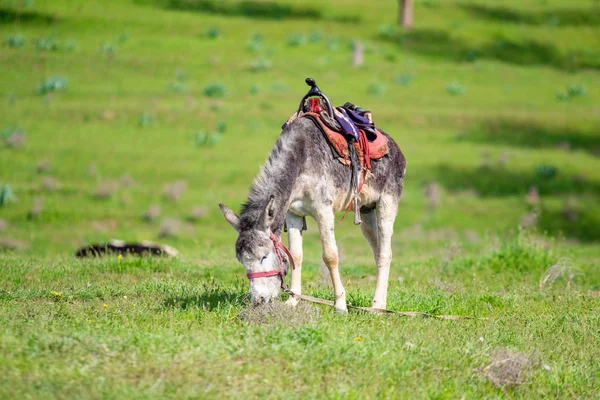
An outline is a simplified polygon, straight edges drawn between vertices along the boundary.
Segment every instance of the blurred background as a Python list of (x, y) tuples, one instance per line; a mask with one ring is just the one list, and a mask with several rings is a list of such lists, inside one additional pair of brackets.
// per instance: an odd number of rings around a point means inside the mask
[[(71, 256), (80, 245), (112, 239), (151, 240), (173, 245), (187, 258), (216, 274), (218, 265), (234, 263), (235, 234), (218, 211), (219, 201), (238, 211), (253, 178), (307, 88), (303, 79), (313, 77), (336, 106), (349, 101), (372, 111), (375, 124), (390, 133), (399, 144), (409, 163), (394, 239), (395, 262), (413, 263), (465, 253), (475, 254), (525, 229), (545, 243), (552, 242), (568, 254), (593, 263), (600, 259), (600, 2), (589, 0), (520, 0), (498, 1), (453, 0), (303, 1), (279, 0), (110, 0), (94, 1), (0, 0), (0, 250), (33, 257)], [(372, 254), (350, 217), (337, 226), (341, 253), (359, 267), (372, 265)], [(317, 273), (320, 255), (315, 222), (309, 219), (305, 259), (309, 272)]]

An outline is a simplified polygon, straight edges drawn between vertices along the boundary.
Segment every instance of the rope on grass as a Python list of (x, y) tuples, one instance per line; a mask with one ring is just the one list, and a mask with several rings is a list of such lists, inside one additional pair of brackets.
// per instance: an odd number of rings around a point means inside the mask
[[(400, 311), (385, 309), (380, 309), (369, 307), (364, 307), (348, 305), (348, 308), (374, 313), (387, 314), (393, 314), (401, 316), (412, 317), (432, 318), (448, 320), (460, 320), (464, 319), (479, 320), (486, 320), (489, 318), (478, 318), (469, 316), (451, 315), (438, 315), (422, 312)], [(290, 290), (285, 289), (286, 293), (291, 296), (303, 300), (311, 302), (331, 306), (335, 306), (333, 301), (305, 295), (296, 294)]]

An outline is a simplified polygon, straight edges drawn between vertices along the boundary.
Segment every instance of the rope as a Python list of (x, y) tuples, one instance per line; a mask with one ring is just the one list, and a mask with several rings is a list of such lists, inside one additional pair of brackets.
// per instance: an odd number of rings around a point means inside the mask
[[(432, 318), (448, 320), (459, 320), (463, 319), (482, 320), (487, 320), (487, 318), (477, 318), (468, 316), (452, 315), (438, 315), (422, 312), (400, 311), (385, 309), (380, 309), (369, 307), (364, 307), (349, 305), (346, 306), (349, 308), (373, 313), (386, 314), (393, 314), (401, 316), (412, 317)], [(310, 302), (331, 306), (335, 306), (333, 301), (310, 296), (297, 294), (286, 288), (283, 288), (284, 292), (293, 297)]]

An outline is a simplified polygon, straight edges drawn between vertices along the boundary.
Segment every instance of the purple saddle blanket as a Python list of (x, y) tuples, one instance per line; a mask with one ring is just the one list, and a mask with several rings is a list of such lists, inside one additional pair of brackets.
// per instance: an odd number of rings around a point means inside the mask
[(375, 140), (377, 136), (375, 129), (375, 126), (372, 120), (370, 111), (364, 110), (348, 102), (342, 106), (334, 108), (334, 117), (342, 129), (342, 133), (353, 138), (358, 142), (360, 138), (359, 130), (363, 130), (366, 134), (368, 141), (371, 142)]

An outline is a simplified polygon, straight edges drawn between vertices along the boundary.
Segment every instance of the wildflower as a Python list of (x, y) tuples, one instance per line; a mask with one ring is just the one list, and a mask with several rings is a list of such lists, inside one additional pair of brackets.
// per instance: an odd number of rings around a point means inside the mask
[(119, 254), (118, 257), (119, 260), (123, 258), (123, 255), (121, 254)]
[(125, 298), (123, 299), (127, 300), (127, 296), (126, 295), (122, 297)]
[(104, 308), (107, 308), (108, 306), (105, 302), (103, 305)]
[(358, 336), (359, 337), (356, 337), (352, 340), (357, 341), (362, 341), (363, 340), (362, 337)]

